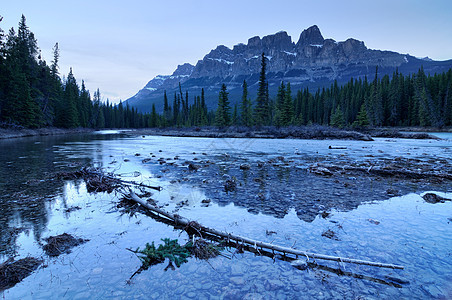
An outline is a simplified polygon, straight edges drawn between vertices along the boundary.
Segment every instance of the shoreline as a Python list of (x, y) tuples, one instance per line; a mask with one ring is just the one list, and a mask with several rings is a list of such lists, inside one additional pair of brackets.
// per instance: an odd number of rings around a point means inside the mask
[(66, 129), (50, 127), (49, 128), (29, 129), (8, 129), (0, 128), (0, 140), (5, 139), (10, 139), (27, 137), (42, 136), (47, 136), (60, 135), (71, 134), (90, 133), (96, 130), (93, 129), (83, 128)]
[(331, 139), (350, 140), (373, 141), (370, 135), (356, 131), (344, 130), (331, 127), (314, 125), (312, 126), (286, 127), (282, 128), (278, 128), (271, 126), (267, 126), (258, 128), (236, 127), (221, 128), (211, 127), (172, 128), (155, 128), (137, 129), (125, 133), (129, 135), (146, 135), (163, 136), (186, 137), (219, 138), (255, 138), (278, 139), (310, 139), (327, 140)]
[[(305, 126), (277, 128), (272, 126), (257, 128), (235, 127), (230, 127), (221, 129), (214, 127), (169, 128), (157, 128), (135, 129), (125, 133), (129, 135), (146, 135), (163, 136), (186, 137), (223, 138), (257, 138), (280, 139), (292, 139), (341, 140), (350, 140), (373, 141), (373, 138), (395, 138), (418, 139), (441, 139), (433, 135), (425, 132), (419, 132), (418, 128), (410, 130), (407, 128), (383, 128), (367, 129), (359, 131), (353, 130), (335, 128), (326, 126), (314, 125), (310, 126)], [(442, 132), (452, 132), (451, 128)], [(439, 132), (433, 129), (428, 132)]]
[[(233, 126), (225, 128), (209, 127), (186, 127), (127, 129), (113, 129), (128, 135), (144, 135), (186, 137), (225, 138), (258, 138), (281, 139), (306, 139), (329, 140), (327, 139), (373, 141), (373, 137), (380, 138), (400, 138), (423, 139), (440, 139), (429, 133), (440, 132), (452, 132), (452, 128), (445, 128), (441, 129), (435, 128), (405, 127), (386, 127), (356, 130), (350, 129), (340, 129), (328, 126), (314, 125), (309, 126), (295, 126), (278, 128), (273, 126), (255, 127), (248, 128), (248, 127)], [(0, 140), (26, 137), (41, 136), (48, 136), (70, 134), (74, 134), (91, 133), (98, 130), (88, 128), (80, 128), (68, 129), (49, 127), (51, 128), (29, 129), (6, 129), (0, 128)]]

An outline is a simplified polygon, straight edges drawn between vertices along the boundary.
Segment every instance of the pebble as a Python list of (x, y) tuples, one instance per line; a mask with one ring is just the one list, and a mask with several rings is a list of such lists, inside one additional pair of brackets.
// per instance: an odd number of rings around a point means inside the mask
[(232, 277), (231, 276), (230, 281), (236, 285), (243, 285), (245, 281), (244, 281), (243, 277)]
[(95, 268), (92, 270), (92, 274), (94, 274), (94, 275), (102, 273), (103, 269), (104, 268)]

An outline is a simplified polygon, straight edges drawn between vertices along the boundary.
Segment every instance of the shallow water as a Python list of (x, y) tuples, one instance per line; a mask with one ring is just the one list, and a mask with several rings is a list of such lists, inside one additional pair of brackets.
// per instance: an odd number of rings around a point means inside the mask
[[(161, 137), (126, 137), (109, 131), (104, 134), (58, 137), (44, 137), (1, 141), (0, 167), (4, 176), (0, 178), (1, 200), (0, 262), (13, 255), (18, 259), (27, 255), (44, 257), (47, 267), (38, 270), (11, 289), (2, 292), (1, 296), (7, 299), (114, 298), (265, 298), (326, 298), (452, 298), (452, 202), (428, 204), (419, 195), (428, 190), (452, 193), (450, 182), (426, 184), (398, 181), (388, 183), (402, 191), (402, 196), (390, 198), (379, 190), (388, 184), (386, 180), (352, 179), (315, 177), (292, 168), (318, 161), (363, 161), (367, 159), (391, 159), (401, 156), (431, 163), (452, 158), (452, 139), (439, 141), (378, 139), (374, 142), (242, 139), (217, 139)], [(103, 167), (127, 179), (163, 186), (163, 192), (154, 192), (152, 198), (169, 210), (208, 226), (259, 240), (318, 253), (404, 265), (405, 271), (317, 261), (325, 267), (302, 271), (293, 267), (287, 262), (249, 253), (237, 254), (231, 259), (219, 257), (205, 261), (192, 259), (174, 271), (164, 271), (166, 264), (157, 265), (135, 276), (129, 285), (127, 281), (140, 265), (139, 259), (125, 248), (135, 249), (153, 241), (157, 244), (165, 237), (176, 238), (185, 243), (187, 235), (140, 213), (132, 217), (120, 214), (116, 207), (120, 194), (87, 194), (84, 182), (50, 180), (52, 173), (63, 170), (72, 170), (86, 164)], [(63, 233), (63, 231), (91, 241), (73, 249), (72, 253), (49, 259), (43, 252), (40, 243), (44, 237)], [(267, 167), (267, 185), (245, 183), (246, 178), (262, 177), (255, 164), (284, 155), (285, 161), (294, 160), (289, 166)], [(310, 197), (322, 198), (307, 220), (299, 202), (308, 201), (304, 184), (311, 186)], [(220, 188), (225, 176), (235, 176), (240, 183), (239, 192), (227, 194)], [(197, 163), (209, 160), (212, 164), (195, 172), (188, 172), (184, 160)], [(399, 287), (383, 284), (390, 281), (386, 276), (396, 277), (410, 282)], [(351, 204), (336, 205), (346, 193), (352, 194), (348, 198), (365, 197)], [(358, 182), (353, 188), (337, 189), (335, 181)], [(328, 229), (335, 231), (340, 240), (331, 240), (321, 235)], [(241, 192), (254, 189), (266, 194), (261, 198)], [(178, 165), (169, 166), (155, 162), (160, 156)], [(247, 175), (237, 167), (243, 162), (252, 166)], [(366, 185), (366, 180), (373, 191), (354, 191)], [(332, 269), (342, 269), (346, 274), (341, 276), (331, 273)], [(328, 150), (329, 145), (348, 147), (344, 150)], [(323, 219), (318, 213), (322, 209), (332, 214)], [(283, 212), (272, 209), (285, 200)], [(203, 207), (201, 200), (212, 199), (211, 206)], [(186, 199), (189, 205), (178, 208), (178, 203)], [(82, 209), (66, 212), (67, 208), (76, 206)], [(144, 158), (152, 158), (151, 162), (141, 163)], [(321, 195), (334, 204), (328, 205)], [(12, 233), (12, 228), (23, 228)], [(277, 232), (268, 236), (267, 231)], [(379, 221), (378, 225), (368, 219)]]

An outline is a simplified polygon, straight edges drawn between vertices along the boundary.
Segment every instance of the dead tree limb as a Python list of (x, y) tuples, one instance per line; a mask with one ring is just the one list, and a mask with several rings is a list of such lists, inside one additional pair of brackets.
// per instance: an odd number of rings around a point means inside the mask
[[(226, 239), (228, 241), (232, 240), (238, 243), (247, 244), (256, 248), (260, 248), (269, 249), (273, 251), (277, 251), (284, 254), (291, 254), (297, 256), (301, 256), (318, 259), (349, 263), (395, 269), (404, 269), (404, 267), (399, 265), (389, 264), (369, 261), (347, 258), (326, 255), (308, 252), (291, 248), (275, 245), (268, 243), (255, 240), (210, 228), (202, 226), (198, 224), (199, 226), (197, 230)], [(184, 226), (188, 226), (193, 223), (195, 223), (183, 217), (169, 213), (150, 204), (145, 201), (132, 192), (129, 193), (129, 198), (140, 204), (145, 208), (167, 218), (176, 223)]]

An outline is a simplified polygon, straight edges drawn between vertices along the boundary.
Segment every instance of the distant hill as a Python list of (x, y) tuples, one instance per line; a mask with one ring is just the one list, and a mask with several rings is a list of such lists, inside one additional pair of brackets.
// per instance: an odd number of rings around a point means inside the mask
[(218, 93), (223, 82), (227, 85), (230, 100), (232, 104), (240, 101), (242, 83), (245, 79), (248, 84), (250, 96), (256, 95), (257, 83), (261, 66), (260, 55), (264, 52), (268, 60), (267, 69), (267, 78), (269, 83), (270, 97), (274, 96), (281, 81), (290, 82), (293, 90), (308, 87), (312, 90), (321, 87), (330, 85), (335, 79), (340, 84), (347, 82), (351, 77), (355, 78), (367, 76), (369, 80), (374, 80), (376, 65), (380, 76), (393, 73), (397, 68), (400, 73), (407, 75), (418, 71), (422, 65), (426, 74), (440, 73), (452, 68), (452, 60), (442, 61), (434, 61), (427, 57), (423, 59), (395, 52), (368, 49), (362, 41), (350, 38), (345, 41), (337, 42), (332, 39), (324, 39), (318, 27), (315, 25), (302, 32), (298, 40), (295, 44), (289, 35), (283, 31), (261, 38), (257, 36), (250, 38), (247, 44), (239, 44), (230, 49), (222, 44), (213, 50), (194, 66), (187, 63), (178, 66), (172, 75), (161, 75), (157, 76), (147, 83), (145, 87), (132, 97), (126, 100), (128, 104), (143, 112), (149, 112), (154, 102), (158, 111), (163, 110), (163, 94), (165, 89), (171, 104), (174, 93), (178, 91), (180, 82), (183, 92), (188, 91), (190, 104), (195, 95), (200, 95), (201, 88), (205, 88), (206, 102), (209, 108), (213, 108), (217, 105)]

